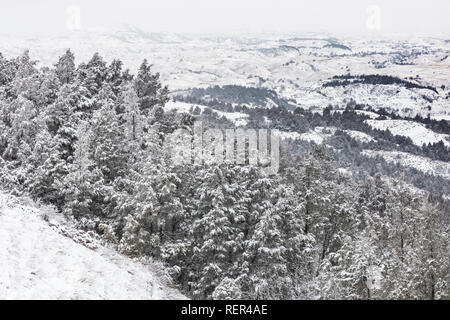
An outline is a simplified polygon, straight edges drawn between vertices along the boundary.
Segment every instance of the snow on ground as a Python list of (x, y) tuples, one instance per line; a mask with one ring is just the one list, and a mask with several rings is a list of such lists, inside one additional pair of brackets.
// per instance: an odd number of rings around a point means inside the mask
[(317, 144), (322, 144), (324, 140), (324, 137), (316, 131), (311, 130), (308, 132), (304, 133), (292, 132), (280, 131), (276, 131), (276, 133), (282, 140), (287, 139), (298, 140), (302, 140), (316, 143)]
[(383, 157), (386, 161), (391, 162), (398, 163), (403, 166), (407, 167), (411, 167), (423, 172), (434, 175), (444, 177), (442, 178), (450, 179), (450, 164), (442, 161), (432, 160), (428, 158), (410, 154), (409, 153), (392, 151), (385, 151), (363, 150), (362, 153), (367, 156), (374, 157), (379, 156)]
[(356, 113), (361, 115), (365, 115), (372, 119), (375, 119), (379, 117), (379, 114), (369, 111), (363, 110), (355, 110)]
[(273, 131), (274, 134), (278, 135), (280, 139), (284, 140), (285, 139), (291, 139), (293, 140), (300, 139), (300, 138), (302, 135), (300, 133), (296, 132), (290, 132), (282, 131), (276, 130), (278, 131)]
[[(370, 106), (375, 110), (379, 110), (383, 108), (387, 111), (392, 112), (404, 117), (414, 117), (418, 115), (425, 117), (429, 116), (433, 119), (445, 119), (449, 120), (448, 107), (448, 102), (445, 91), (439, 91), (435, 92), (427, 89), (410, 89), (397, 85), (382, 85), (359, 84), (344, 86), (328, 87), (321, 89), (322, 97), (316, 96), (323, 100), (327, 99), (330, 104), (334, 105), (345, 106), (349, 99), (353, 99), (359, 104)], [(321, 103), (316, 102), (316, 105), (325, 106), (324, 101)], [(379, 74), (378, 70), (374, 73)]]
[(351, 137), (361, 142), (370, 142), (375, 140), (369, 135), (363, 132), (359, 131), (349, 130), (345, 130), (346, 133)]
[(175, 110), (181, 112), (189, 113), (197, 107), (203, 112), (205, 109), (209, 109), (213, 112), (219, 115), (219, 117), (224, 117), (231, 121), (237, 126), (245, 126), (247, 123), (248, 114), (243, 113), (239, 112), (225, 112), (213, 109), (207, 106), (200, 105), (181, 102), (169, 101), (163, 108), (168, 111)]
[(297, 139), (316, 143), (317, 144), (322, 144), (326, 138), (332, 135), (336, 130), (336, 128), (330, 127), (316, 127), (316, 128), (305, 133), (292, 132), (280, 131), (276, 131), (280, 139), (293, 139), (293, 140)]
[[(371, 119), (376, 119), (381, 116), (380, 115), (374, 112), (363, 110), (356, 110), (355, 108), (354, 112), (360, 115), (364, 115), (370, 118)], [(332, 110), (331, 112), (333, 113), (337, 112), (342, 114), (345, 110), (340, 109), (338, 110)]]
[(135, 261), (119, 254), (113, 249), (95, 243), (93, 237), (88, 248), (76, 242), (72, 238), (89, 242), (90, 236), (61, 223), (62, 219), (50, 208), (41, 208), (32, 204), (21, 204), (18, 199), (0, 192), (0, 299), (181, 299), (185, 298), (178, 291), (163, 284), (167, 281), (161, 268), (156, 263)]
[(419, 146), (430, 143), (436, 143), (442, 140), (446, 146), (450, 146), (450, 142), (447, 140), (450, 136), (446, 134), (440, 134), (426, 128), (423, 124), (412, 121), (404, 120), (365, 120), (371, 127), (382, 130), (388, 130), (394, 135), (398, 135), (408, 137), (410, 137), (414, 143)]
[(324, 138), (322, 135), (315, 131), (311, 130), (310, 132), (304, 133), (300, 135), (299, 139), (307, 141), (316, 143), (317, 144), (322, 144), (324, 140)]

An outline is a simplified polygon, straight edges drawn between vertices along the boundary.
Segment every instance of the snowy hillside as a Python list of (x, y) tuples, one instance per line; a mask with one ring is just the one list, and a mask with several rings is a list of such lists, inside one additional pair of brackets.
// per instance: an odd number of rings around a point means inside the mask
[(174, 110), (181, 113), (192, 113), (197, 107), (201, 113), (207, 110), (216, 113), (220, 117), (224, 117), (235, 124), (237, 126), (243, 126), (247, 124), (246, 118), (248, 118), (248, 114), (246, 114), (239, 112), (224, 112), (212, 109), (210, 107), (197, 104), (193, 104), (181, 102), (169, 101), (164, 107), (165, 110), (168, 111)]
[(367, 120), (366, 122), (372, 127), (381, 130), (388, 130), (394, 135), (398, 135), (408, 137), (418, 146), (422, 146), (423, 144), (443, 142), (445, 146), (450, 146), (449, 138), (450, 136), (447, 134), (440, 134), (436, 133), (431, 130), (427, 129), (424, 125), (416, 122), (404, 120)]
[(422, 89), (405, 88), (397, 85), (377, 85), (360, 84), (353, 85), (330, 87), (318, 91), (317, 100), (321, 102), (321, 106), (331, 100), (334, 104), (345, 105), (345, 102), (352, 99), (361, 104), (369, 105), (375, 110), (383, 109), (396, 113), (401, 116), (415, 117), (417, 115), (426, 115), (430, 114), (430, 117), (437, 120), (449, 118), (448, 99), (442, 91), (434, 92), (430, 90)]
[[(158, 275), (158, 268), (151, 264), (144, 264), (130, 259), (118, 254), (112, 249), (101, 245), (88, 235), (70, 228), (48, 208), (41, 208), (35, 205), (24, 205), (13, 197), (0, 192), (0, 299), (179, 299), (185, 298), (174, 289), (170, 288), (163, 284), (163, 275)], [(82, 242), (88, 245), (87, 247), (77, 242)]]
[(383, 157), (386, 161), (400, 164), (406, 167), (411, 167), (423, 172), (434, 175), (441, 176), (447, 179), (450, 179), (450, 164), (445, 162), (434, 160), (424, 157), (414, 155), (403, 152), (387, 151), (363, 150), (362, 154), (373, 157), (379, 156)]

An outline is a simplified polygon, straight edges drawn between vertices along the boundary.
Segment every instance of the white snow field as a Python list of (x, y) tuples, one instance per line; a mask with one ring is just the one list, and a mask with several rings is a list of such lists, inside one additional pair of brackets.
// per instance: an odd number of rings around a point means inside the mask
[[(32, 203), (22, 204), (23, 200), (0, 192), (0, 299), (186, 299), (178, 291), (165, 285), (163, 272), (151, 263), (145, 264), (118, 254), (114, 249), (98, 244), (85, 233), (63, 224), (55, 211), (50, 208), (44, 208)], [(89, 243), (89, 248), (79, 243), (74, 241)]]

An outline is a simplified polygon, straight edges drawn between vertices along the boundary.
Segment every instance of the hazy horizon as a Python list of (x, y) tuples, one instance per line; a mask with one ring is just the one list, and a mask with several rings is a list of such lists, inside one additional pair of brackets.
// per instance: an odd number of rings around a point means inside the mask
[(43, 36), (77, 30), (107, 29), (123, 25), (132, 25), (149, 32), (196, 33), (292, 33), (325, 32), (335, 34), (378, 36), (413, 35), (448, 35), (450, 30), (450, 20), (448, 16), (450, 9), (450, 0), (435, 0), (430, 4), (422, 1), (352, 0), (337, 1), (327, 0), (306, 1), (282, 0), (249, 0), (245, 1), (231, 0), (224, 2), (201, 0), (170, 0), (155, 2), (148, 2), (136, 0), (98, 0), (94, 2), (85, 0), (2, 0), (0, 7), (0, 33), (15, 35), (32, 35)]

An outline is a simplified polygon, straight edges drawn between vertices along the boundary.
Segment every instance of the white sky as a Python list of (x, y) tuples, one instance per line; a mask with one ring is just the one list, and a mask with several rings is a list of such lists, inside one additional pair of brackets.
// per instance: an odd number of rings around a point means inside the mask
[[(268, 0), (111, 0), (0, 0), (0, 33), (37, 35), (60, 33), (68, 30), (67, 23), (69, 16), (67, 9), (71, 4), (80, 7), (81, 28), (89, 30), (107, 28), (124, 24), (136, 25), (147, 31), (154, 32), (166, 31), (173, 32), (198, 32), (203, 33), (218, 32), (222, 33), (243, 31), (252, 32), (288, 32), (327, 31), (337, 33), (359, 34), (378, 33), (382, 35), (405, 34), (427, 34), (434, 35), (450, 33), (450, 0)], [(380, 7), (380, 31), (368, 29), (367, 24), (368, 17), (367, 9), (370, 4)]]

